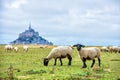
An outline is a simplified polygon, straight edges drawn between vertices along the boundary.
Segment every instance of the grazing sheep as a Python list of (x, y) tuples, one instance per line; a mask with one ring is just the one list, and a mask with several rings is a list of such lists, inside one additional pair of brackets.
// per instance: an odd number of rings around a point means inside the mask
[(120, 47), (116, 46), (114, 46), (112, 47), (113, 51), (113, 52), (118, 53), (120, 53)]
[(42, 49), (47, 48), (47, 45), (40, 45), (41, 50)]
[(114, 51), (114, 50), (113, 46), (107, 48), (109, 48), (109, 53), (113, 53)]
[(116, 46), (111, 46), (110, 48), (109, 46), (110, 53), (115, 52), (116, 53), (120, 53), (120, 47)]
[(7, 51), (10, 51), (11, 52), (13, 48), (13, 46), (11, 45), (5, 45), (4, 49)]
[(101, 51), (104, 52), (109, 52), (109, 49), (106, 47), (101, 47)]
[(96, 47), (86, 48), (81, 48), (86, 46), (79, 44), (75, 44), (77, 45), (73, 45), (73, 47), (77, 47), (77, 49), (79, 53), (79, 55), (81, 59), (83, 62), (83, 67), (81, 68), (86, 68), (87, 67), (86, 62), (86, 60), (93, 60), (91, 67), (93, 67), (95, 62), (95, 58), (98, 58), (99, 65), (100, 67), (100, 49)]
[(111, 53), (115, 52), (115, 50), (116, 46), (109, 46), (108, 49), (109, 49), (109, 53)]
[(14, 50), (17, 54), (18, 51), (18, 47), (14, 47)]
[(28, 52), (28, 46), (24, 45), (23, 48), (25, 52)]
[(68, 65), (71, 65), (72, 57), (71, 58), (72, 48), (68, 46), (59, 46), (54, 48), (53, 48), (46, 58), (44, 58), (43, 63), (44, 61), (44, 66), (47, 66), (49, 61), (53, 58), (55, 59), (55, 61), (54, 65), (56, 65), (57, 59), (58, 57), (59, 59), (62, 67), (63, 64), (62, 61), (62, 58), (66, 58), (67, 57), (69, 61)]
[(118, 53), (120, 53), (120, 47), (118, 47), (117, 50)]

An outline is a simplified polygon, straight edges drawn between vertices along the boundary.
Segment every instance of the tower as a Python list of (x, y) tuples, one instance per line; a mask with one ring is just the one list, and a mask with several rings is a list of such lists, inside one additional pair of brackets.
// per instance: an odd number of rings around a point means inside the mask
[(29, 30), (33, 29), (31, 27), (31, 23), (29, 23)]
[(31, 23), (29, 23), (29, 27), (28, 31), (33, 32), (35, 32), (34, 29), (31, 28)]

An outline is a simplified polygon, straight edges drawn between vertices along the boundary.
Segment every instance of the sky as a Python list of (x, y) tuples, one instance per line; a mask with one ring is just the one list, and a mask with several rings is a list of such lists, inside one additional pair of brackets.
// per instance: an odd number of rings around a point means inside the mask
[(34, 30), (39, 32), (39, 35), (48, 40), (54, 43), (54, 45), (72, 45), (78, 43), (80, 43), (86, 45), (108, 46), (112, 45), (116, 46), (120, 46), (120, 0), (0, 0), (0, 44), (7, 44), (12, 41), (18, 38), (19, 37), (19, 33), (23, 32), (28, 29), (29, 25), (30, 22)]

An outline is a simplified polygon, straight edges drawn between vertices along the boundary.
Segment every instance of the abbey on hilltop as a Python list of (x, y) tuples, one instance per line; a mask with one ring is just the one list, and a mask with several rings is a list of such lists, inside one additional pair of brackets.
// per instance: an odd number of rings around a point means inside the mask
[(15, 40), (9, 43), (14, 44), (42, 44), (53, 45), (53, 43), (48, 41), (48, 40), (45, 39), (40, 36), (39, 37), (39, 33), (35, 31), (35, 30), (31, 28), (31, 24), (29, 24), (29, 26), (28, 30), (23, 31), (25, 32), (20, 33), (18, 38)]

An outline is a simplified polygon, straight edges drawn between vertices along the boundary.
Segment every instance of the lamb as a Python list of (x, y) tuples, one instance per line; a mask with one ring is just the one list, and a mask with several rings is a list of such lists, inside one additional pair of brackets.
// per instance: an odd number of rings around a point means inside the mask
[(14, 50), (17, 54), (18, 51), (18, 47), (14, 47)]
[(48, 66), (49, 61), (53, 58), (54, 60), (55, 58), (55, 63), (54, 64), (55, 66), (58, 58), (59, 58), (61, 65), (62, 66), (63, 65), (62, 60), (62, 58), (66, 58), (67, 57), (69, 61), (68, 64), (69, 65), (71, 65), (72, 57), (71, 58), (72, 48), (68, 46), (59, 46), (54, 48), (53, 48), (46, 58), (45, 57), (43, 61), (44, 65), (44, 66)]
[(79, 44), (75, 44), (77, 45), (73, 45), (73, 47), (77, 47), (77, 49), (79, 53), (79, 55), (82, 61), (83, 61), (83, 65), (82, 68), (86, 68), (87, 67), (86, 62), (86, 60), (93, 60), (91, 67), (93, 67), (95, 62), (95, 58), (98, 58), (98, 62), (100, 67), (100, 49), (96, 47), (85, 48), (81, 48), (86, 46)]
[(12, 45), (5, 45), (4, 49), (11, 52), (13, 48)]
[(28, 46), (24, 45), (23, 48), (25, 52), (28, 52)]

